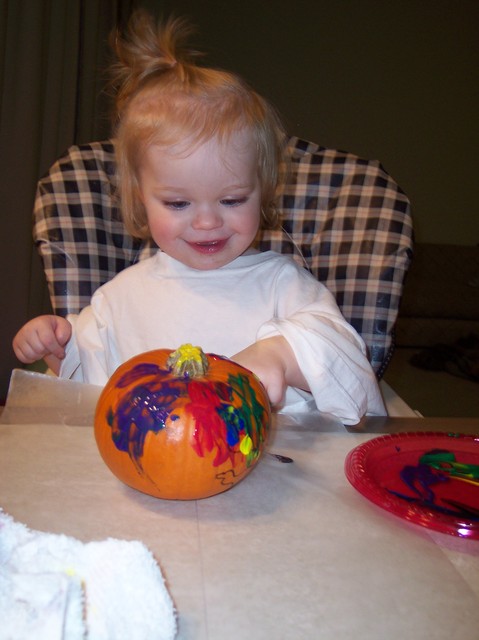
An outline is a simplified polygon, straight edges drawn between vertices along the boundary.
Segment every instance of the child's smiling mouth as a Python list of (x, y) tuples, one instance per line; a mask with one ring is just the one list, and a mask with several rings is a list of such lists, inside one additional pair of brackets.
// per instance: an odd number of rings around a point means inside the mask
[(205, 241), (199, 242), (192, 242), (188, 243), (194, 250), (200, 253), (205, 254), (211, 254), (216, 253), (222, 250), (226, 245), (228, 239), (218, 239), (216, 240)]

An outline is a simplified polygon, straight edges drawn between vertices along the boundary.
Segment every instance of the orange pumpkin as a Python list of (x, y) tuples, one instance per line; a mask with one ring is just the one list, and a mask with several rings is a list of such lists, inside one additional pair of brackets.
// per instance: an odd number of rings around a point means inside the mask
[(95, 437), (100, 454), (111, 471), (126, 484), (140, 491), (160, 498), (177, 499), (193, 499), (204, 498), (228, 490), (248, 474), (258, 461), (266, 442), (271, 417), (269, 401), (265, 390), (258, 378), (245, 368), (225, 358), (212, 354), (205, 355), (198, 347), (184, 345), (177, 350), (155, 350), (133, 357), (117, 369), (100, 395), (95, 414)]

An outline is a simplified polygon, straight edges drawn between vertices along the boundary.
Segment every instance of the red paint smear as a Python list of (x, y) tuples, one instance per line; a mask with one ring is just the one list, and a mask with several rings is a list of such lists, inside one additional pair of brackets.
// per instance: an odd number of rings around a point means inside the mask
[(184, 408), (194, 417), (196, 427), (192, 444), (193, 448), (200, 457), (204, 457), (205, 452), (211, 452), (216, 446), (217, 452), (213, 462), (213, 466), (218, 466), (225, 462), (229, 457), (234, 457), (227, 444), (227, 427), (216, 411), (221, 405), (221, 399), (212, 383), (199, 382), (191, 381), (187, 388), (191, 402)]

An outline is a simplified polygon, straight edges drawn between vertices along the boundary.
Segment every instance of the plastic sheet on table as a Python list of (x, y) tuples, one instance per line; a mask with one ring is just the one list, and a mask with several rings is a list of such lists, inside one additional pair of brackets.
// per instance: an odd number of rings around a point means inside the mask
[(5, 406), (0, 416), (0, 423), (7, 424), (62, 424), (74, 426), (92, 426), (97, 401), (103, 387), (61, 379), (53, 375), (34, 372), (18, 369), (13, 369), (11, 377)]

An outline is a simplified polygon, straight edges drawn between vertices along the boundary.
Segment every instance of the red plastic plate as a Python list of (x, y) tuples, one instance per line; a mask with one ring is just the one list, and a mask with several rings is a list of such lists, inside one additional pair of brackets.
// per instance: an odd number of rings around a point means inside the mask
[(393, 514), (416, 524), (445, 533), (472, 539), (479, 539), (479, 435), (468, 435), (437, 433), (414, 433), (389, 434), (375, 438), (353, 449), (348, 455), (345, 462), (345, 473), (351, 484), (364, 496), (377, 505)]

